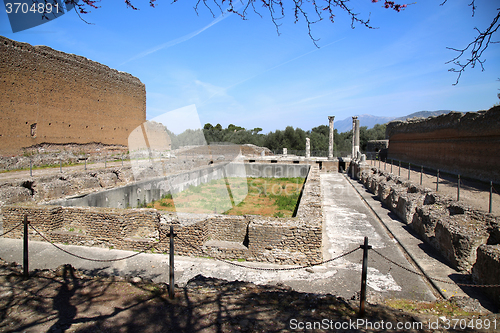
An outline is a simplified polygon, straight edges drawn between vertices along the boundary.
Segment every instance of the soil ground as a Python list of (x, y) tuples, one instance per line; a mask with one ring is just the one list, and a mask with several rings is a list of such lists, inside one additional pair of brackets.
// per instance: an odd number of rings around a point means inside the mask
[[(34, 271), (29, 279), (23, 279), (21, 267), (0, 260), (0, 332), (196, 332), (283, 332), (304, 331), (300, 325), (323, 325), (316, 332), (336, 331), (353, 332), (384, 332), (389, 324), (394, 328), (400, 323), (404, 328), (394, 332), (435, 332), (434, 325), (439, 325), (440, 331), (459, 332), (497, 332), (500, 324), (500, 315), (480, 315), (466, 312), (458, 307), (458, 303), (448, 302), (426, 303), (398, 301), (395, 305), (414, 312), (409, 313), (381, 304), (377, 305), (367, 304), (366, 315), (362, 318), (358, 317), (357, 301), (348, 301), (334, 296), (295, 292), (288, 287), (272, 286), (260, 286), (239, 281), (229, 282), (222, 280), (197, 276), (189, 281), (186, 286), (175, 290), (174, 299), (170, 299), (167, 285), (148, 282), (133, 278), (129, 280), (119, 277), (90, 277), (66, 264), (55, 270)], [(445, 325), (453, 325), (452, 314), (458, 325), (455, 329), (444, 330)], [(487, 322), (490, 328), (478, 330), (479, 322), (484, 328)], [(345, 329), (337, 330), (335, 325), (343, 325)]]

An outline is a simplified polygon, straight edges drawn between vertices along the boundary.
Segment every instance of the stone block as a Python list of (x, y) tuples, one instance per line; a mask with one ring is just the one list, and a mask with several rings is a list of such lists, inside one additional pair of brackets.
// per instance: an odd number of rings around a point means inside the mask
[(430, 241), (435, 235), (435, 229), (438, 222), (439, 221), (447, 217), (448, 217), (448, 212), (444, 208), (437, 205), (433, 206), (425, 205), (420, 207), (416, 207), (415, 212), (411, 225), (412, 229), (425, 240)]
[(448, 259), (452, 267), (461, 271), (470, 271), (476, 260), (476, 253), (479, 246), (486, 243), (489, 235), (485, 230), (478, 229), (469, 221), (461, 221), (453, 218), (449, 218), (438, 221), (435, 228), (435, 239), (430, 243), (434, 246), (439, 249), (441, 253)]
[(417, 207), (422, 206), (424, 200), (424, 196), (419, 193), (400, 193), (397, 205), (395, 209), (395, 213), (407, 224), (412, 223), (415, 212)]
[[(500, 284), (500, 245), (481, 245), (477, 250), (477, 259), (472, 270), (472, 277), (475, 283), (483, 285)], [(484, 288), (485, 294), (493, 300), (497, 306), (500, 306), (500, 288)]]

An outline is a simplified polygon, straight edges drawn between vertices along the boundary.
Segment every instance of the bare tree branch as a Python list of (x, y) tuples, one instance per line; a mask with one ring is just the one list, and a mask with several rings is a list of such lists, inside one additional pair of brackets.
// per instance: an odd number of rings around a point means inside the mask
[[(447, 47), (447, 49), (453, 50), (459, 53), (456, 57), (445, 63), (452, 63), (458, 66), (460, 69), (452, 68), (448, 71), (459, 73), (456, 82), (452, 85), (457, 85), (462, 74), (467, 67), (475, 68), (475, 66), (479, 63), (483, 72), (485, 67), (483, 65), (486, 60), (481, 58), (484, 51), (490, 46), (488, 44), (499, 43), (495, 41), (491, 41), (493, 34), (497, 32), (500, 26), (500, 8), (499, 8), (496, 15), (490, 25), (485, 31), (481, 31), (476, 27), (475, 29), (478, 34), (475, 39), (462, 49)], [(459, 59), (469, 50), (470, 52), (470, 57), (465, 63), (461, 63)], [(474, 1), (472, 1), (473, 11), (475, 10)]]

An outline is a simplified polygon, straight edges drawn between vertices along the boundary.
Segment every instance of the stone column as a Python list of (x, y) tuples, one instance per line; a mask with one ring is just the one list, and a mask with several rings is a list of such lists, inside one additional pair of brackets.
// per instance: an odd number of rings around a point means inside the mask
[(336, 116), (328, 116), (329, 122), (329, 148), (328, 159), (331, 160), (333, 159), (333, 154), (334, 136), (334, 117)]
[(287, 154), (287, 148), (283, 148), (283, 156), (285, 156), (286, 158)]
[(310, 158), (310, 139), (308, 138), (306, 138), (306, 151), (305, 156), (306, 158)]
[(359, 130), (359, 119), (358, 121), (357, 117), (352, 117), (353, 119), (353, 146), (352, 151), (353, 151), (352, 155), (352, 159), (354, 160), (358, 158), (358, 154), (360, 150), (359, 147), (359, 135), (360, 137)]
[(352, 144), (351, 155), (351, 159), (354, 160), (356, 156), (355, 153), (355, 131), (355, 119), (358, 117), (352, 117)]

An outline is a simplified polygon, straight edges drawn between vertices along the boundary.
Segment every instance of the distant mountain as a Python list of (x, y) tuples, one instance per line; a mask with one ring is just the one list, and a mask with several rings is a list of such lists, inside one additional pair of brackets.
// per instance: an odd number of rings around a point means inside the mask
[(403, 121), (409, 118), (420, 117), (425, 118), (433, 116), (437, 116), (451, 112), (451, 110), (439, 110), (437, 111), (421, 111), (413, 113), (409, 115), (393, 119), (394, 120), (403, 120)]
[[(452, 110), (440, 110), (436, 111), (423, 111), (415, 112), (406, 116), (400, 117), (383, 117), (366, 114), (358, 116), (358, 118), (360, 121), (360, 126), (365, 126), (369, 129), (378, 124), (384, 124), (390, 121), (395, 120), (405, 120), (409, 118), (418, 117), (424, 117), (436, 116), (449, 113)], [(338, 131), (340, 133), (346, 132), (352, 130), (352, 116), (343, 120), (335, 121), (334, 126)]]
[[(383, 124), (395, 119), (397, 117), (382, 117), (366, 114), (358, 116), (360, 122), (360, 126), (366, 126), (370, 128), (377, 124)], [(334, 126), (338, 131), (340, 133), (346, 132), (352, 130), (352, 117), (345, 118), (346, 119), (334, 122)]]

